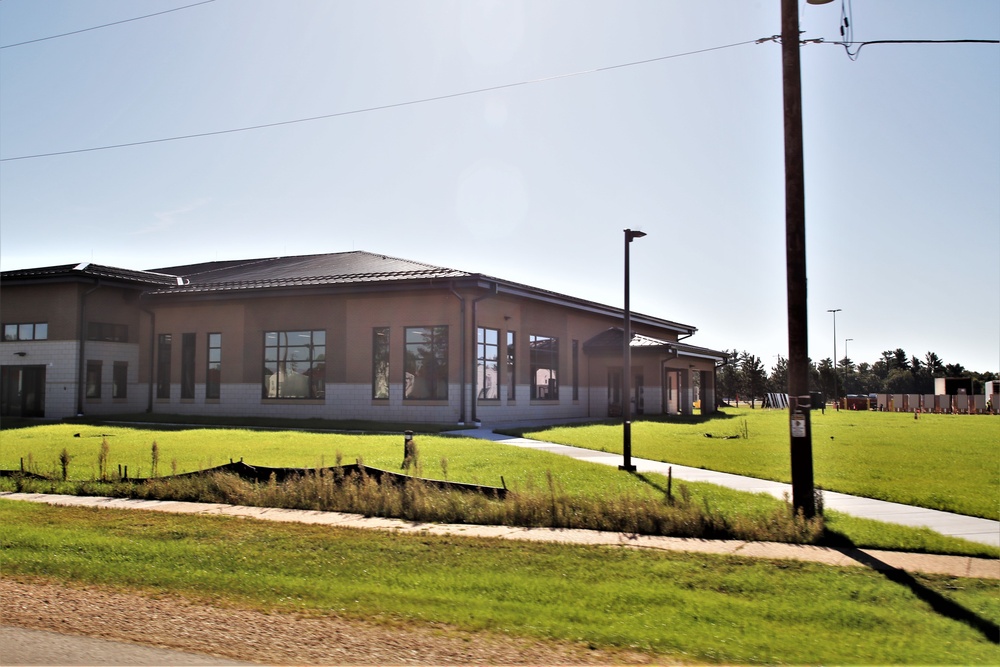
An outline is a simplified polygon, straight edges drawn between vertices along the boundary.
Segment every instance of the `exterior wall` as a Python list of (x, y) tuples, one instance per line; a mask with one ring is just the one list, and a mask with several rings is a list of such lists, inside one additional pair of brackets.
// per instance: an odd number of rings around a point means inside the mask
[(36, 285), (19, 285), (15, 287), (5, 287), (0, 283), (0, 320), (4, 323), (17, 323), (44, 322), (48, 323), (48, 340), (78, 340), (80, 295), (82, 286), (74, 284)]
[[(237, 298), (227, 295), (178, 298), (138, 297), (138, 291), (83, 283), (42, 286), (20, 285), (3, 291), (3, 322), (49, 322), (49, 340), (0, 343), (0, 363), (7, 365), (46, 365), (45, 418), (62, 418), (79, 413), (102, 414), (152, 412), (195, 415), (346, 419), (445, 423), (600, 417), (608, 416), (608, 370), (617, 360), (592, 358), (583, 352), (583, 343), (621, 322), (616, 318), (507, 295), (490, 295), (482, 290), (455, 294), (449, 288), (360, 293), (247, 293)], [(325, 396), (318, 400), (262, 398), (265, 331), (325, 330), (326, 334)], [(445, 325), (448, 329), (448, 400), (404, 400), (406, 327)], [(554, 337), (559, 341), (557, 376), (559, 390), (556, 400), (531, 400), (530, 335)], [(499, 400), (475, 400), (477, 326), (499, 330), (497, 383)], [(660, 414), (663, 403), (660, 355), (633, 354), (634, 371), (644, 376), (644, 414)], [(373, 329), (389, 328), (389, 399), (373, 399)], [(206, 399), (208, 334), (222, 334), (220, 399)], [(84, 335), (89, 321), (127, 326), (128, 342), (84, 341), (81, 355), (81, 303)], [(171, 334), (170, 390), (168, 398), (156, 398), (158, 335)], [(181, 400), (182, 334), (195, 334), (194, 397)], [(84, 398), (86, 361), (101, 361), (101, 398)], [(516, 334), (515, 398), (508, 397), (506, 333)], [(112, 382), (115, 362), (128, 363), (127, 398), (112, 399)], [(639, 324), (634, 331), (664, 340), (676, 340), (676, 333)], [(578, 345), (577, 390), (574, 398), (573, 341)]]
[[(33, 341), (0, 342), (0, 366), (45, 366), (45, 390), (44, 417), (58, 419), (75, 415), (77, 411), (78, 343), (74, 341)], [(22, 351), (25, 356), (19, 356)]]

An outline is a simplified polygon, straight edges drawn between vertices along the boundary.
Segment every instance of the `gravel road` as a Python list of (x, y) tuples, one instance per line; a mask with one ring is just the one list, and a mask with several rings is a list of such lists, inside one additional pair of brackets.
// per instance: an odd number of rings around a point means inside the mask
[[(97, 588), (71, 586), (45, 581), (24, 582), (0, 577), (0, 624), (10, 626), (133, 643), (164, 649), (172, 649), (232, 660), (266, 664), (335, 665), (515, 665), (664, 664), (662, 658), (636, 652), (614, 652), (591, 650), (584, 644), (522, 640), (495, 633), (468, 633), (444, 626), (394, 626), (328, 617), (318, 617), (217, 607), (193, 602), (171, 595), (148, 595)], [(109, 664), (90, 662), (87, 654), (74, 661), (56, 660), (57, 665)], [(0, 662), (6, 665), (14, 662), (6, 659), (0, 649)], [(116, 664), (138, 664), (117, 660)]]

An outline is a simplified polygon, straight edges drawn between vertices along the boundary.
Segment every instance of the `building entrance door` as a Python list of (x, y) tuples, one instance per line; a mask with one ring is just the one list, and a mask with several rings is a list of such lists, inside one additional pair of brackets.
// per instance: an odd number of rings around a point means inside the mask
[(45, 366), (5, 366), (0, 369), (0, 416), (17, 417), (44, 417), (45, 389)]

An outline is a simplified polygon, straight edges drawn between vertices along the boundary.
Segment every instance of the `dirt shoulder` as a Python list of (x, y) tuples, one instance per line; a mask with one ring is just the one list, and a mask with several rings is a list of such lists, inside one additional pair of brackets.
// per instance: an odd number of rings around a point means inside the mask
[(265, 664), (340, 665), (522, 665), (666, 664), (662, 658), (637, 652), (615, 652), (592, 650), (583, 644), (527, 640), (489, 633), (470, 633), (443, 626), (384, 625), (329, 617), (309, 617), (232, 608), (221, 608), (172, 596), (157, 596), (92, 587), (81, 587), (40, 580), (22, 581), (0, 577), (0, 624), (143, 644)]

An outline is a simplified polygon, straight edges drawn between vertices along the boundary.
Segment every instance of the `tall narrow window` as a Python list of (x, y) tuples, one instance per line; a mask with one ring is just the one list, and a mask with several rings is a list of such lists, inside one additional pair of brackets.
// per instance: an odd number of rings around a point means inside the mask
[(264, 361), (264, 372), (262, 392), (263, 398), (279, 398), (320, 399), (325, 397), (325, 330), (265, 332)]
[(389, 339), (390, 327), (378, 327), (373, 329), (372, 376), (372, 399), (389, 399), (389, 360), (390, 348)]
[(157, 398), (162, 399), (170, 399), (171, 371), (171, 356), (172, 334), (160, 334), (158, 338), (157, 353)]
[(498, 365), (499, 349), (499, 330), (479, 327), (477, 331), (477, 376), (478, 398), (490, 400), (499, 399), (499, 369)]
[(434, 326), (432, 327), (409, 327), (405, 329), (404, 388), (404, 398), (411, 399), (448, 400), (448, 326)]
[(558, 338), (538, 335), (529, 335), (529, 348), (531, 379), (531, 400), (558, 400), (558, 373), (559, 343)]
[(579, 400), (579, 340), (572, 340), (572, 398), (574, 401)]
[(127, 398), (128, 376), (128, 362), (115, 361), (113, 367), (112, 390), (112, 399), (122, 399)]
[(88, 360), (86, 364), (86, 387), (85, 392), (86, 398), (93, 399), (101, 398), (102, 361)]
[(195, 395), (195, 364), (196, 342), (196, 334), (192, 333), (182, 333), (181, 370), (181, 399), (193, 399)]
[(206, 381), (206, 399), (219, 399), (221, 395), (221, 371), (222, 333), (209, 333), (207, 339), (207, 358)]
[(506, 341), (506, 359), (507, 381), (507, 400), (515, 400), (516, 376), (516, 336), (514, 331), (508, 331)]

